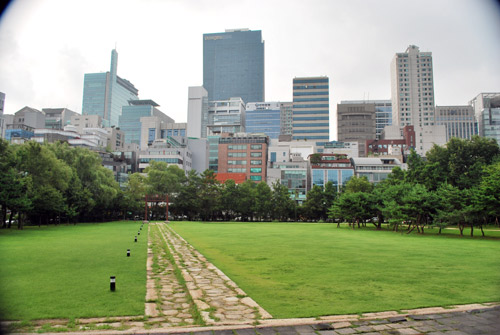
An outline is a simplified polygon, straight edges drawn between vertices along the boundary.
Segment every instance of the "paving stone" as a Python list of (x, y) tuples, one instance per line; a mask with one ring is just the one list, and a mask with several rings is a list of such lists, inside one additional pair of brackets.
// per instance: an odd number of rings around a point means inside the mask
[(409, 335), (420, 334), (419, 332), (411, 328), (400, 328), (399, 330), (398, 328), (399, 334), (404, 335)]
[(339, 334), (338, 332), (331, 330), (326, 330), (322, 331), (317, 331), (317, 334), (324, 335), (335, 335)]
[(406, 321), (406, 317), (402, 316), (394, 316), (396, 317), (391, 317), (387, 319), (392, 323), (398, 322), (402, 322)]
[(412, 327), (416, 330), (420, 332), (425, 333), (435, 331), (437, 330), (433, 327), (429, 326), (419, 326), (417, 327)]
[(361, 327), (352, 328), (354, 329), (358, 332), (370, 332), (374, 330), (374, 328), (370, 326), (359, 326)]
[(373, 330), (378, 331), (392, 329), (387, 325), (372, 325)]
[(353, 334), (357, 332), (352, 328), (342, 328), (344, 329), (339, 329), (335, 331), (339, 334), (345, 335), (349, 334)]
[(335, 322), (331, 325), (335, 328), (333, 329), (338, 329), (342, 328), (351, 327), (351, 322)]

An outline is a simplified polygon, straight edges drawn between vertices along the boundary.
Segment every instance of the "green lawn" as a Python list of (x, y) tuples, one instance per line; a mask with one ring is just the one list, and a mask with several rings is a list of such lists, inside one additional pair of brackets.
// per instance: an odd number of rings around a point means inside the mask
[(449, 236), (406, 234), (365, 229), (352, 230), (329, 224), (233, 223), (200, 223), (186, 222), (170, 224), (174, 229), (238, 284), (250, 296), (275, 317), (285, 318), (379, 311), (480, 302), (500, 301), (500, 240)]
[[(112, 222), (114, 223), (66, 225), (46, 227), (27, 227), (24, 231), (10, 230), (0, 230), (0, 315), (2, 319), (27, 320), (31, 319), (131, 315), (143, 315), (146, 289), (147, 226), (145, 225), (137, 243), (133, 240), (142, 223), (137, 222)], [(116, 276), (116, 292), (111, 292), (109, 288), (110, 276)], [(126, 257), (126, 249), (131, 249), (131, 257)]]

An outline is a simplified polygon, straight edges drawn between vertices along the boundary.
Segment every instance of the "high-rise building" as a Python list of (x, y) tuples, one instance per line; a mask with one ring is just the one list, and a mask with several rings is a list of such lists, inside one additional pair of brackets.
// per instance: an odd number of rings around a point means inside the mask
[(478, 134), (483, 137), (495, 139), (500, 146), (500, 93), (481, 93), (468, 103), (473, 107), (478, 126)]
[(264, 43), (262, 39), (261, 31), (252, 31), (248, 29), (229, 29), (222, 33), (203, 34), (203, 87), (208, 91), (208, 101), (223, 100), (227, 100), (233, 97), (241, 97), (245, 103), (259, 101), (265, 101), (264, 53)]
[(434, 145), (444, 145), (446, 142), (446, 130), (444, 125), (437, 125), (435, 120), (435, 104), (433, 75), (432, 52), (420, 52), (419, 48), (414, 45), (410, 45), (404, 53), (397, 53), (394, 57), (391, 63), (391, 90), (393, 126), (403, 127), (409, 125), (414, 125), (416, 144), (415, 151), (422, 156)]
[(374, 140), (376, 137), (376, 117), (375, 104), (359, 102), (341, 101), (341, 103), (337, 105), (337, 116), (338, 138), (339, 141), (351, 142), (358, 141), (359, 155), (361, 157), (366, 157), (366, 140)]
[(280, 135), (292, 135), (293, 133), (293, 102), (281, 102), (280, 105), (280, 110), (281, 112), (280, 117), (281, 119), (280, 124), (281, 130)]
[(435, 122), (434, 111), (434, 88), (433, 75), (432, 52), (420, 52), (419, 48), (414, 45), (410, 45), (404, 53), (397, 53), (394, 57), (391, 64), (391, 86), (392, 112), (393, 124), (401, 126), (412, 125), (416, 127), (433, 126)]
[(475, 121), (474, 110), (472, 106), (436, 106), (435, 111), (436, 125), (444, 125), (446, 128), (446, 139), (447, 143), (453, 137), (465, 139), (471, 139), (472, 135), (477, 135), (477, 125)]
[(272, 139), (276, 139), (279, 137), (281, 128), (280, 125), (281, 110), (279, 102), (252, 102), (246, 104), (245, 120), (246, 118), (245, 128), (247, 133), (264, 133)]
[(208, 94), (206, 90), (203, 86), (198, 86), (196, 87), (188, 87), (188, 109), (187, 122), (188, 126), (187, 131), (187, 136), (193, 138), (207, 138), (208, 112)]
[(105, 73), (87, 73), (84, 77), (84, 82), (82, 112), (83, 115), (99, 115), (103, 121), (103, 126), (118, 126), (120, 116), (122, 112), (122, 107), (127, 106), (129, 100), (138, 100), (138, 91), (132, 83), (127, 80), (122, 78), (117, 75), (117, 71), (118, 53), (114, 48), (111, 54), (111, 62), (110, 71)]
[(318, 152), (322, 152), (324, 144), (329, 141), (329, 77), (311, 77), (293, 78), (293, 139), (302, 139), (314, 141), (316, 144)]

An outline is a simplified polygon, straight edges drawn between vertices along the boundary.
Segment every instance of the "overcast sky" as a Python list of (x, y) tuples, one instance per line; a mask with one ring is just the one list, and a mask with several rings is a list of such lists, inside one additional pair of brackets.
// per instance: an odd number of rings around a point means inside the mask
[(292, 101), (292, 79), (297, 76), (328, 76), (330, 80), (331, 139), (336, 139), (336, 104), (343, 100), (390, 99), (390, 62), (396, 52), (404, 52), (410, 44), (418, 45), (421, 51), (431, 51), (433, 55), (436, 105), (465, 105), (480, 92), (500, 92), (500, 5), (494, 0), (348, 0), (132, 0), (14, 0), (0, 18), (0, 92), (6, 93), (5, 114), (12, 114), (27, 105), (36, 109), (62, 107), (81, 113), (84, 74), (109, 71), (111, 51), (116, 45), (118, 53), (118, 75), (130, 81), (138, 88), (140, 99), (153, 99), (160, 105), (159, 109), (179, 122), (187, 121), (187, 87), (203, 85), (202, 33), (217, 33), (229, 28), (245, 28), (261, 30), (265, 45), (266, 101)]

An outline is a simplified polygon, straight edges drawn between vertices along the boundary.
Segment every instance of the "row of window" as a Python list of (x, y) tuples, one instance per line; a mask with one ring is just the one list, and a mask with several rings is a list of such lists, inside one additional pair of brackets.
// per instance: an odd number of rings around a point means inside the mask
[[(228, 145), (228, 150), (247, 150), (247, 145)], [(252, 144), (251, 146), (250, 144), (250, 149), (253, 150), (262, 150), (262, 145), (260, 144)]]
[[(241, 157), (246, 157), (246, 152), (228, 152), (228, 157), (238, 157), (243, 158)], [(251, 152), (250, 155), (250, 157), (262, 157), (262, 152)]]
[[(245, 165), (247, 164), (247, 160), (228, 160), (228, 165)], [(251, 160), (250, 163), (250, 165), (262, 165), (262, 160)]]

